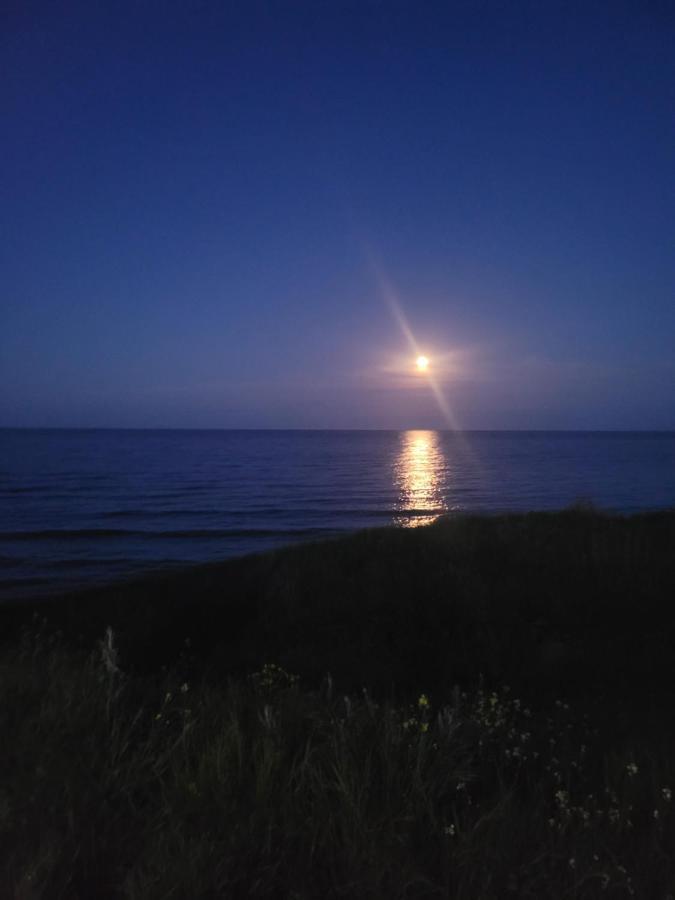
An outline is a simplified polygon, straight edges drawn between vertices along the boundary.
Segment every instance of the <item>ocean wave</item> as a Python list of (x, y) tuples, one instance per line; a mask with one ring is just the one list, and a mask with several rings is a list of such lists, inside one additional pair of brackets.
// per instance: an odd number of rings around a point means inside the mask
[(212, 538), (245, 537), (307, 536), (315, 534), (337, 533), (344, 529), (333, 527), (315, 527), (313, 528), (288, 528), (284, 529), (262, 528), (229, 529), (225, 528), (210, 529), (153, 530), (131, 529), (61, 529), (27, 530), (8, 532), (0, 532), (0, 541), (22, 541), (72, 539), (98, 539), (136, 537), (148, 539), (163, 538)]
[(403, 514), (407, 516), (424, 516), (441, 514), (446, 510), (437, 508), (417, 508), (407, 509), (383, 507), (377, 508), (335, 508), (325, 506), (320, 508), (316, 507), (299, 508), (267, 507), (223, 510), (218, 508), (192, 509), (188, 508), (179, 508), (160, 510), (137, 508), (125, 510), (113, 510), (99, 513), (98, 517), (103, 520), (115, 519), (158, 518), (188, 518), (192, 517), (199, 518), (226, 516), (233, 518), (250, 518), (262, 516), (327, 517), (347, 517), (354, 520), (378, 518), (392, 519)]

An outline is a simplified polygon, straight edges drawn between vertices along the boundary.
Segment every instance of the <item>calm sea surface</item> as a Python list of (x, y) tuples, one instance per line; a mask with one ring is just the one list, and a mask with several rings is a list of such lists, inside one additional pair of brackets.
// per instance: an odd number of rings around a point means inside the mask
[(628, 512), (675, 506), (675, 433), (483, 432), (456, 433), (431, 431), (394, 432), (15, 430), (0, 430), (0, 597), (28, 596), (96, 582), (106, 582), (151, 569), (207, 561), (365, 527), (389, 524), (411, 527), (455, 511), (484, 511), (557, 509), (579, 500), (590, 500), (602, 508)]

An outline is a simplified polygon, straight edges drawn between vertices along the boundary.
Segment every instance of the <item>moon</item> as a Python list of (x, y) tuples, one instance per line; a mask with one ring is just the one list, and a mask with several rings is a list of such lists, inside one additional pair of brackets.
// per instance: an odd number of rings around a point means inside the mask
[(416, 365), (419, 372), (427, 372), (429, 365), (429, 359), (425, 356), (421, 355), (416, 358)]

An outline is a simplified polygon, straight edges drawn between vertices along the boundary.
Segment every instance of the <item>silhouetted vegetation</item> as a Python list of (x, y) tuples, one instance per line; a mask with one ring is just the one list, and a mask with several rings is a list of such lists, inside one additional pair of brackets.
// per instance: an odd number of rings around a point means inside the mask
[(419, 530), (381, 529), (75, 596), (3, 608), (0, 695), (3, 786), (0, 792), (0, 895), (23, 898), (438, 897), (459, 898), (632, 896), (665, 899), (675, 886), (673, 793), (675, 786), (673, 691), (675, 684), (675, 512), (615, 517), (581, 509), (560, 513), (448, 519)]

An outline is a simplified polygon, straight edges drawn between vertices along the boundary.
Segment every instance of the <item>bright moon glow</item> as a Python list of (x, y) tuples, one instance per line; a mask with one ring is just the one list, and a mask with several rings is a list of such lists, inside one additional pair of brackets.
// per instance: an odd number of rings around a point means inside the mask
[(416, 360), (416, 365), (419, 372), (424, 372), (428, 369), (429, 365), (429, 359), (424, 356), (419, 356)]

